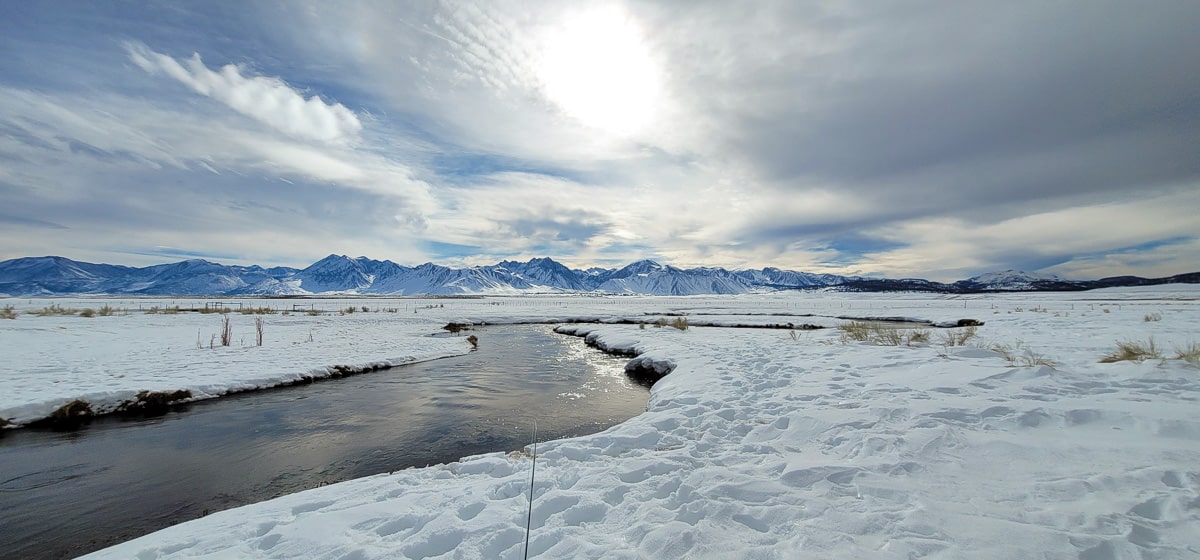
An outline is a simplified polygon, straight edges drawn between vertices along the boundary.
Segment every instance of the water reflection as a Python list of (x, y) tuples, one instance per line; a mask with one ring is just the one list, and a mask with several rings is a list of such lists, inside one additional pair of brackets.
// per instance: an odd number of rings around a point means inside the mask
[(547, 326), (522, 326), (479, 329), (480, 349), (467, 355), (332, 381), (230, 397), (191, 405), (187, 412), (146, 419), (100, 419), (79, 432), (19, 430), (0, 440), (0, 516), (6, 521), (0, 535), (0, 550), (17, 558), (68, 558), (210, 512), (267, 499), (320, 485), (410, 467), (450, 461), (470, 454), (517, 449), (526, 444), (534, 416), (545, 439), (594, 433), (643, 411), (648, 393), (623, 376), (624, 359), (608, 357), (585, 347), (581, 339), (552, 334)]

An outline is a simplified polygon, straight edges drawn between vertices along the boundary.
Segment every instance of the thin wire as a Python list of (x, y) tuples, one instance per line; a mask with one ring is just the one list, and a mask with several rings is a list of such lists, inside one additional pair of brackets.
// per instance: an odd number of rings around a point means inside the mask
[(534, 495), (534, 485), (536, 469), (536, 457), (537, 427), (536, 420), (534, 420), (531, 462), (531, 477), (529, 498), (524, 556), (525, 560), (528, 560), (529, 544), (532, 513), (532, 506)]

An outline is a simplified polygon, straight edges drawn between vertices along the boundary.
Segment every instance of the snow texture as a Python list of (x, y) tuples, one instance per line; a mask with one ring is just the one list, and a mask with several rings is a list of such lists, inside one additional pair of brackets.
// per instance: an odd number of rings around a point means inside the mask
[[(317, 328), (350, 333), (341, 338), (319, 331), (329, 346), (272, 342), (289, 350), (315, 348), (308, 359), (335, 351), (368, 356), (372, 344), (343, 349), (363, 326), (378, 322), (394, 355), (427, 342), (462, 339), (422, 337), (422, 330), (447, 320), (505, 322), (599, 319), (603, 324), (572, 324), (569, 329), (601, 346), (675, 364), (674, 371), (653, 386), (645, 413), (596, 435), (539, 443), (529, 556), (543, 558), (1036, 558), (1061, 559), (1193, 558), (1200, 554), (1200, 509), (1200, 369), (1179, 359), (1099, 364), (1117, 340), (1153, 338), (1162, 349), (1186, 345), (1200, 332), (1199, 293), (1189, 285), (1068, 294), (996, 294), (961, 297), (883, 294), (780, 294), (698, 298), (496, 298), (480, 301), (447, 300), (417, 313), (305, 317)], [(210, 515), (88, 555), (88, 559), (245, 558), (522, 558), (530, 466), (527, 453), (495, 453), (341, 483)], [(3, 381), (9, 411), (17, 386), (28, 396), (55, 390), (56, 380), (110, 379), (112, 359), (144, 347), (143, 359), (123, 361), (125, 372), (165, 370), (174, 381), (200, 384), (221, 367), (197, 370), (198, 364), (237, 357), (245, 371), (270, 366), (269, 347), (163, 351), (162, 339), (128, 341), (147, 322), (168, 329), (156, 316), (91, 319), (25, 317), (0, 322), (11, 372), (21, 372), (20, 382)], [(903, 316), (941, 323), (968, 317), (985, 321), (969, 346), (943, 346), (938, 340), (947, 332), (931, 328), (931, 343), (896, 347), (841, 341), (837, 330), (798, 331), (694, 327), (686, 330), (618, 323), (630, 319), (655, 320), (667, 312), (739, 323), (811, 322), (834, 325), (838, 316)], [(42, 365), (49, 350), (38, 339), (72, 336), (67, 358)], [(1005, 352), (1042, 358), (1029, 367), (1002, 357)]]

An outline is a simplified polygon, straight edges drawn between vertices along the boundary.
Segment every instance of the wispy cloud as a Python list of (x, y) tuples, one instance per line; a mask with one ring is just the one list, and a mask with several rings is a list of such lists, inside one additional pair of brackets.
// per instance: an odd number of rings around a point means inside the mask
[(229, 63), (216, 72), (205, 66), (198, 52), (182, 62), (137, 43), (127, 43), (126, 47), (131, 61), (149, 73), (162, 73), (184, 84), (197, 93), (216, 99), (233, 109), (285, 133), (298, 137), (326, 142), (340, 142), (354, 139), (363, 127), (356, 114), (339, 103), (327, 103), (315, 95), (305, 98), (302, 93), (289, 86), (280, 78), (260, 76), (243, 76), (243, 69)]

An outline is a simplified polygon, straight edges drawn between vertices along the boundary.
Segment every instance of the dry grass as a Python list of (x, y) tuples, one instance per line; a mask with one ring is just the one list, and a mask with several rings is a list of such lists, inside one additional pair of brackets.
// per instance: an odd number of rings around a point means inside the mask
[(1116, 350), (1102, 357), (1100, 363), (1113, 363), (1123, 361), (1131, 361), (1140, 362), (1149, 359), (1162, 359), (1163, 355), (1156, 345), (1152, 337), (1147, 342), (1133, 341), (1118, 341)]
[(855, 342), (872, 342), (878, 345), (893, 346), (922, 344), (930, 341), (930, 331), (923, 329), (910, 330), (894, 328), (884, 325), (863, 321), (851, 321), (837, 327), (841, 332), (841, 339), (842, 343)]
[(671, 327), (675, 328), (682, 331), (686, 331), (689, 326), (687, 319), (683, 317), (677, 317), (669, 323)]
[(2, 308), (0, 308), (0, 319), (15, 319), (19, 315), (15, 310), (14, 306), (10, 305), (6, 305)]
[(842, 324), (837, 327), (841, 333), (842, 342), (853, 341), (861, 342), (870, 340), (872, 331), (870, 323), (859, 321), (851, 321), (848, 323)]
[(1174, 348), (1176, 353), (1175, 359), (1183, 360), (1200, 368), (1200, 343), (1192, 342), (1184, 346)]
[(963, 346), (977, 335), (977, 327), (973, 326), (968, 326), (958, 330), (950, 330), (943, 334), (942, 345), (948, 347), (959, 346)]
[(904, 343), (905, 337), (905, 333), (898, 329), (884, 328), (877, 325), (872, 329), (872, 339), (876, 344), (890, 346), (898, 346)]
[(244, 315), (263, 315), (274, 314), (275, 310), (269, 307), (247, 307), (239, 309), (238, 312)]
[(930, 331), (922, 329), (918, 329), (907, 332), (907, 343), (908, 345), (929, 343), (931, 336)]
[(112, 316), (116, 311), (114, 308), (106, 304), (97, 311), (97, 315), (102, 316)]
[(220, 340), (221, 346), (230, 346), (232, 342), (232, 328), (230, 319), (227, 315), (223, 320), (222, 330), (220, 334)]
[(31, 314), (39, 316), (73, 315), (79, 312), (75, 309), (65, 308), (57, 304), (51, 304), (50, 306), (44, 307), (40, 310), (33, 311)]
[(93, 309), (89, 308), (85, 308), (79, 312), (79, 316), (88, 318), (95, 317), (97, 313)]

